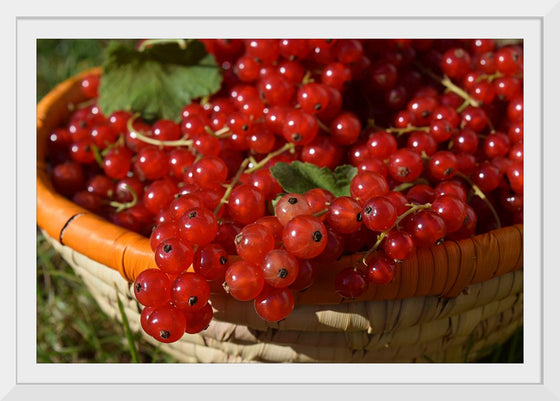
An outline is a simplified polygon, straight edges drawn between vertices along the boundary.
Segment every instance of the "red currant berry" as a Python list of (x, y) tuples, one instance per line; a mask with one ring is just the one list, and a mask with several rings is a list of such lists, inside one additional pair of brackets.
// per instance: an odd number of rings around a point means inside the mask
[(323, 69), (321, 75), (321, 81), (322, 83), (330, 86), (339, 91), (343, 91), (350, 82), (352, 77), (351, 75), (351, 71), (349, 67), (339, 62), (333, 62), (326, 65)]
[(479, 187), (484, 193), (488, 193), (492, 191), (497, 188), (500, 182), (502, 176), (499, 169), (492, 164), (486, 161), (477, 166), (471, 177), (473, 183)]
[(379, 131), (370, 135), (367, 143), (368, 149), (368, 154), (373, 157), (377, 159), (384, 160), (390, 157), (397, 149), (397, 143), (395, 137), (391, 134), (387, 132), (383, 131)]
[(516, 194), (521, 195), (523, 194), (523, 162), (514, 162), (507, 168), (506, 175), (511, 187)]
[(262, 98), (268, 106), (284, 106), (290, 104), (295, 93), (295, 88), (283, 75), (278, 72), (274, 72), (258, 80), (257, 87)]
[(393, 281), (395, 272), (396, 266), (395, 262), (382, 253), (373, 253), (366, 258), (367, 271), (367, 275), (370, 283), (377, 285), (386, 285)]
[(355, 143), (360, 135), (362, 128), (361, 123), (356, 114), (349, 112), (342, 112), (330, 122), (330, 134), (334, 141), (341, 145), (348, 146)]
[(279, 249), (274, 249), (267, 253), (262, 261), (261, 265), (263, 272), (265, 283), (276, 288), (282, 288), (290, 286), (296, 279), (298, 275), (299, 263), (295, 257), (285, 250)]
[(295, 291), (303, 291), (311, 287), (315, 281), (319, 271), (319, 265), (317, 259), (311, 260), (299, 260), (298, 273), (296, 280), (288, 288)]
[(416, 250), (416, 246), (411, 236), (407, 232), (402, 230), (396, 231), (390, 231), (387, 235), (383, 242), (383, 248), (386, 255), (394, 260), (398, 261), (402, 261), (407, 260), (414, 255)]
[(81, 164), (71, 161), (70, 161), (60, 164), (54, 167), (51, 176), (54, 187), (58, 192), (66, 196), (70, 196), (84, 187), (84, 172)]
[(507, 115), (510, 121), (514, 123), (523, 123), (523, 95), (519, 95), (508, 102), (507, 111)]
[(432, 211), (423, 210), (411, 216), (406, 225), (406, 229), (411, 235), (415, 243), (418, 248), (427, 248), (442, 242), (447, 232), (444, 220), (439, 215)]
[(327, 244), (327, 231), (320, 219), (314, 216), (304, 215), (294, 217), (284, 228), (282, 237), (285, 249), (296, 257), (303, 259), (311, 259), (322, 253)]
[(72, 201), (83, 208), (92, 212), (97, 212), (101, 209), (102, 203), (101, 198), (97, 195), (87, 191), (88, 190), (82, 190), (75, 193), (72, 197)]
[(476, 229), (477, 223), (477, 217), (476, 213), (472, 207), (466, 204), (466, 209), (467, 211), (463, 226), (458, 230), (447, 234), (446, 238), (450, 240), (458, 240), (470, 237), (470, 236), (474, 235)]
[(336, 274), (334, 283), (336, 292), (344, 298), (351, 299), (356, 298), (363, 294), (367, 289), (369, 285), (368, 279), (364, 273), (351, 267), (342, 270)]
[(337, 232), (345, 234), (349, 234), (357, 231), (362, 224), (363, 217), (362, 214), (362, 207), (353, 197), (341, 196), (337, 198), (329, 205), (327, 214), (326, 221), (331, 228)]
[(452, 152), (448, 151), (438, 151), (431, 156), (428, 165), (428, 169), (431, 176), (435, 179), (439, 181), (449, 179), (455, 175), (457, 170), (456, 165), (457, 161), (455, 156)]
[(522, 72), (523, 68), (523, 54), (516, 48), (512, 46), (507, 46), (500, 49), (496, 52), (496, 66), (498, 71), (505, 75), (511, 76)]
[(205, 156), (196, 162), (189, 170), (188, 174), (193, 183), (204, 189), (211, 189), (224, 183), (228, 175), (228, 170), (226, 165), (220, 157), (210, 156)]
[(160, 242), (155, 250), (155, 261), (158, 267), (164, 272), (171, 275), (176, 275), (186, 270), (191, 264), (193, 260), (193, 256), (194, 252), (191, 246), (183, 243), (175, 237), (165, 239)]
[(434, 189), (435, 195), (437, 197), (444, 195), (448, 195), (453, 196), (466, 203), (467, 199), (467, 192), (464, 186), (459, 181), (453, 180), (447, 180), (445, 181), (441, 181), (436, 185)]
[(170, 292), (171, 284), (167, 275), (162, 271), (158, 269), (148, 269), (141, 272), (134, 281), (134, 293), (136, 298), (139, 303), (145, 306), (158, 306), (166, 304), (170, 301)]
[(248, 262), (257, 264), (261, 263), (266, 254), (275, 247), (275, 239), (273, 233), (269, 227), (255, 223), (251, 223), (243, 228), (236, 236), (234, 241), (238, 255), (244, 260)]
[(307, 39), (281, 39), (278, 44), (280, 53), (285, 59), (290, 60), (297, 60), (304, 59), (309, 53), (311, 49)]
[(484, 152), (489, 159), (492, 159), (498, 157), (504, 157), (508, 154), (510, 147), (510, 142), (509, 138), (506, 134), (499, 132), (495, 132), (488, 135), (485, 139), (483, 143), (483, 148)]
[(432, 210), (438, 214), (444, 221), (448, 232), (455, 232), (463, 226), (466, 215), (466, 203), (455, 197), (450, 195), (442, 195), (435, 199), (432, 204)]
[(251, 185), (242, 184), (235, 187), (231, 192), (227, 205), (228, 212), (232, 219), (241, 224), (248, 224), (253, 222), (259, 218), (265, 216), (265, 198), (260, 190)]
[(103, 168), (105, 175), (111, 178), (116, 179), (121, 179), (125, 178), (130, 170), (133, 153), (128, 148), (122, 147), (117, 147), (109, 150), (105, 156), (103, 160)]
[(209, 325), (213, 317), (213, 309), (211, 305), (207, 303), (199, 310), (195, 311), (183, 310), (183, 314), (185, 318), (186, 327), (184, 332), (191, 334), (195, 334), (200, 332), (206, 329)]
[(149, 146), (142, 149), (138, 152), (136, 160), (134, 164), (135, 171), (137, 171), (139, 176), (151, 181), (162, 178), (168, 174), (169, 170), (169, 162), (167, 153), (162, 149), (155, 146)]
[(370, 171), (359, 171), (357, 175), (352, 180), (350, 184), (350, 191), (351, 197), (358, 201), (362, 206), (372, 197), (385, 195), (390, 190), (387, 182), (383, 176), (377, 173)]
[(461, 79), (471, 68), (471, 58), (468, 52), (461, 48), (453, 48), (446, 51), (442, 57), (441, 68), (444, 73), (448, 76), (453, 79)]
[(146, 207), (153, 215), (157, 215), (162, 210), (167, 210), (169, 207), (175, 196), (178, 191), (177, 185), (171, 180), (166, 178), (162, 178), (152, 182), (146, 189), (143, 194), (143, 202)]
[(225, 282), (227, 290), (232, 297), (240, 301), (246, 301), (254, 299), (262, 290), (265, 284), (262, 269), (254, 264), (241, 260), (231, 264), (226, 271), (225, 278)]
[(304, 195), (294, 193), (292, 194), (287, 194), (282, 196), (278, 201), (275, 208), (275, 214), (281, 224), (284, 226), (294, 217), (300, 215), (308, 215), (312, 214), (311, 208), (306, 199)]
[(163, 305), (155, 308), (149, 315), (147, 325), (148, 329), (147, 332), (155, 334), (154, 338), (163, 343), (172, 343), (178, 341), (183, 335), (185, 333), (186, 323), (184, 315), (180, 310), (170, 305)]
[(305, 145), (310, 143), (317, 135), (319, 131), (319, 127), (316, 119), (313, 115), (297, 109), (288, 112), (285, 117), (283, 123), (282, 134), (286, 141), (299, 145)]
[(318, 113), (326, 108), (329, 100), (329, 93), (324, 84), (323, 84), (313, 82), (302, 85), (298, 90), (297, 95), (298, 103), (303, 111), (310, 114), (314, 114)]
[(176, 307), (183, 310), (193, 311), (201, 310), (208, 302), (210, 295), (210, 288), (205, 278), (200, 274), (193, 272), (184, 272), (177, 277), (173, 282), (171, 286), (171, 300)]
[(423, 166), (422, 157), (410, 149), (402, 148), (393, 153), (389, 158), (388, 171), (389, 175), (395, 180), (399, 182), (408, 182), (413, 181), (419, 177), (423, 170)]
[(88, 98), (96, 98), (98, 95), (98, 90), (100, 83), (100, 75), (88, 75), (83, 78), (81, 82), (81, 89), (83, 94)]
[(436, 109), (439, 105), (437, 100), (433, 97), (429, 96), (417, 96), (409, 102), (407, 106), (407, 110), (411, 112), (414, 116), (414, 125), (419, 126), (424, 126), (430, 123), (433, 117), (434, 113)]
[(385, 231), (392, 227), (397, 218), (397, 213), (395, 208), (391, 202), (384, 197), (378, 196), (379, 197), (374, 197), (367, 201), (364, 207), (362, 215), (363, 215), (363, 220), (366, 227), (373, 231)]
[(254, 300), (254, 306), (255, 310), (260, 317), (266, 321), (275, 322), (285, 319), (292, 311), (295, 304), (295, 300), (290, 289), (286, 288), (276, 288), (269, 286), (265, 286), (262, 291)]
[(223, 247), (226, 251), (228, 255), (236, 254), (236, 249), (234, 240), (236, 235), (241, 231), (241, 227), (232, 221), (224, 220), (220, 221), (218, 231), (215, 238), (215, 242)]
[(437, 143), (441, 143), (446, 141), (450, 139), (453, 133), (453, 127), (448, 121), (443, 119), (438, 119), (440, 120), (435, 120), (431, 122), (430, 127), (430, 133)]
[(488, 117), (483, 109), (478, 107), (468, 106), (460, 113), (461, 119), (461, 128), (467, 128), (471, 129), (476, 132), (480, 132), (487, 126), (488, 122)]
[(181, 239), (188, 244), (203, 246), (212, 242), (216, 235), (218, 228), (218, 224), (215, 216), (211, 211), (206, 208), (196, 207), (183, 214), (179, 221), (179, 234)]
[(409, 189), (406, 194), (406, 198), (408, 203), (419, 204), (431, 203), (435, 198), (436, 194), (434, 189), (430, 185), (418, 184)]
[(98, 174), (89, 179), (86, 185), (87, 191), (98, 196), (103, 199), (111, 199), (115, 191), (115, 186), (112, 180), (106, 176), (101, 174)]
[(206, 279), (212, 281), (218, 281), (224, 279), (226, 269), (229, 266), (228, 255), (224, 247), (216, 243), (210, 243), (210, 244), (200, 247), (196, 250), (193, 261), (193, 267), (194, 271), (202, 276)]
[(164, 240), (178, 236), (178, 229), (176, 223), (173, 221), (167, 221), (158, 224), (153, 230), (150, 235), (150, 245), (151, 249), (155, 252), (159, 244)]

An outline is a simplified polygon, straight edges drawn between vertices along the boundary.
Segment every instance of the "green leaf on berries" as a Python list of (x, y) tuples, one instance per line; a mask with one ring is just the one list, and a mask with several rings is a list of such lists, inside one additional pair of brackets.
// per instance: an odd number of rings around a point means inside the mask
[(212, 54), (207, 53), (203, 43), (196, 40), (187, 40), (183, 49), (179, 43), (155, 44), (141, 51), (120, 44), (112, 43), (109, 47), (100, 83), (98, 104), (102, 112), (107, 115), (119, 110), (125, 110), (135, 113), (140, 113), (143, 120), (152, 121), (158, 119), (169, 119), (179, 122), (182, 108), (194, 99), (214, 94), (220, 89), (222, 81), (221, 72)]
[(327, 190), (337, 197), (342, 196), (350, 196), (350, 183), (358, 171), (356, 167), (345, 165), (337, 166), (333, 171), (326, 167), (319, 167), (313, 164), (296, 161), (289, 163), (279, 162), (270, 168), (272, 174), (287, 193), (296, 193), (303, 194), (311, 189), (320, 188)]

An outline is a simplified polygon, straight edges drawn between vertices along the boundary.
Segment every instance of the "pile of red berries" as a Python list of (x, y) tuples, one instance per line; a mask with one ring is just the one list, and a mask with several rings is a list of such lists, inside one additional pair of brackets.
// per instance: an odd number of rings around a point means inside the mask
[[(332, 288), (343, 298), (357, 298), (371, 285), (384, 285), (392, 281), (399, 263), (415, 254), (417, 248), (434, 246), (446, 240), (457, 240), (523, 221), (523, 50), (520, 44), (499, 45), (497, 40), (434, 40), (284, 39), (226, 40), (202, 40), (222, 68), (224, 82), (218, 94), (184, 105), (179, 123), (162, 119), (150, 123), (125, 110), (105, 116), (96, 104), (99, 76), (86, 77), (82, 89), (92, 100), (76, 108), (66, 125), (53, 131), (48, 141), (54, 188), (77, 203), (119, 225), (149, 237), (158, 269), (144, 270), (133, 284), (137, 299), (144, 307), (141, 320), (143, 330), (161, 342), (172, 342), (206, 328), (212, 319), (211, 288), (222, 288), (238, 301), (252, 301), (257, 313), (268, 322), (285, 319), (294, 308), (294, 292), (308, 289), (329, 263), (348, 253), (365, 252), (362, 260), (338, 273)], [(356, 169), (345, 196), (337, 196), (320, 186), (299, 192), (286, 191), (273, 174), (273, 165), (297, 161), (331, 169), (348, 164)]]

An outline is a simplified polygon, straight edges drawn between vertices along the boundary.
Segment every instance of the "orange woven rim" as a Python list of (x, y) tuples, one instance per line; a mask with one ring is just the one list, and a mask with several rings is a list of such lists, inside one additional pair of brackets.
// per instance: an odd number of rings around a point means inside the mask
[[(69, 104), (77, 104), (86, 100), (80, 89), (80, 82), (84, 76), (101, 73), (101, 68), (94, 68), (69, 78), (56, 87), (40, 101), (37, 107), (37, 224), (49, 235), (64, 245), (108, 267), (116, 270), (129, 282), (133, 282), (140, 272), (149, 268), (157, 268), (148, 238), (118, 226), (80, 207), (56, 192), (51, 184), (46, 161), (46, 144), (50, 131), (64, 122), (70, 113)], [(442, 244), (428, 249), (419, 249), (414, 257), (400, 264), (396, 270), (395, 279), (386, 286), (371, 286), (361, 297), (344, 302), (375, 300), (385, 300), (424, 296), (455, 297), (472, 284), (476, 284), (523, 267), (523, 225), (514, 225), (458, 241), (446, 241)], [(335, 304), (343, 301), (334, 290), (334, 277), (341, 269), (351, 266), (362, 257), (359, 253), (342, 257), (323, 269), (314, 285), (306, 291), (295, 294), (299, 304)], [(216, 285), (213, 291), (222, 291), (221, 287)]]

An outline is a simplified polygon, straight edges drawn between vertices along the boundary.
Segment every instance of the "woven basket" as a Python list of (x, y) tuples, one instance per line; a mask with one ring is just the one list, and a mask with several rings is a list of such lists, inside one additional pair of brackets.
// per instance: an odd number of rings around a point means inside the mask
[[(271, 323), (263, 321), (254, 311), (252, 302), (238, 302), (216, 288), (211, 300), (215, 318), (206, 330), (195, 335), (186, 334), (177, 343), (161, 345), (161, 349), (183, 362), (461, 362), (478, 360), (496, 345), (503, 343), (523, 322), (523, 225), (515, 225), (459, 241), (448, 241), (429, 249), (420, 249), (414, 257), (398, 266), (394, 282), (382, 287), (371, 286), (360, 298), (350, 301), (341, 299), (333, 289), (333, 278), (338, 271), (356, 261), (361, 255), (346, 256), (324, 269), (313, 287), (296, 295), (296, 306), (292, 314), (282, 322)], [(84, 281), (103, 311), (116, 320), (121, 320), (117, 299), (122, 300), (132, 330), (140, 331), (140, 306), (135, 299), (130, 285), (142, 270), (156, 267), (148, 238), (116, 226), (73, 203), (55, 192), (50, 181), (46, 159), (46, 140), (51, 130), (64, 122), (71, 112), (69, 106), (85, 100), (79, 87), (83, 75), (102, 72), (95, 68), (73, 77), (59, 85), (37, 104), (37, 222), (48, 240)], [(147, 340), (155, 344), (159, 343), (142, 332)]]

